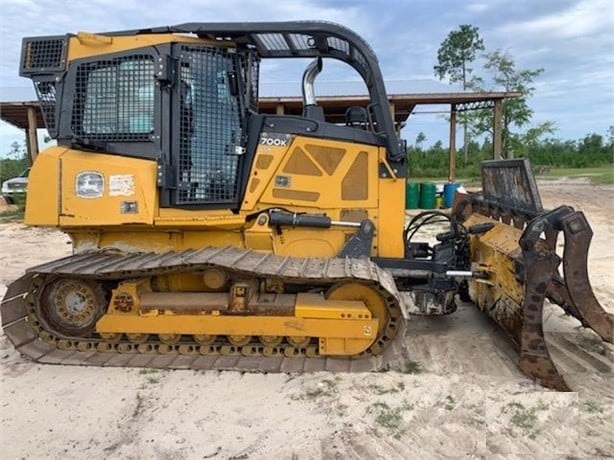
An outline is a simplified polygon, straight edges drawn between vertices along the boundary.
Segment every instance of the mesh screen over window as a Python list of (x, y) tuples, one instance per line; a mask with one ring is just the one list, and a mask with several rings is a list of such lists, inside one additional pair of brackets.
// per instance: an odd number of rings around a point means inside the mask
[(248, 94), (249, 108), (254, 112), (258, 112), (259, 66), (259, 59), (253, 55), (249, 55), (242, 58), (241, 63), (243, 74), (243, 81), (246, 82)]
[(34, 85), (41, 107), (45, 122), (46, 127), (52, 137), (55, 137), (56, 133), (55, 106), (56, 108), (56, 89), (54, 81), (34, 81)]
[(149, 139), (154, 130), (154, 101), (155, 95), (154, 64), (151, 56), (132, 56), (124, 58), (83, 64), (77, 69), (77, 78), (75, 91), (76, 97), (73, 109), (73, 130), (75, 134), (95, 139), (119, 142), (126, 141), (143, 141)]
[(241, 145), (241, 137), (242, 133), (238, 100), (232, 93), (228, 76), (235, 71), (235, 56), (222, 49), (199, 46), (181, 46), (180, 65), (180, 106), (178, 174), (178, 184), (177, 204), (217, 203), (232, 202), (237, 199), (238, 187), (237, 182), (239, 159), (237, 147)]
[(26, 73), (39, 70), (44, 70), (48, 71), (55, 70), (62, 70), (64, 67), (65, 40), (63, 36), (59, 38), (39, 39), (25, 39), (22, 57), (21, 69), (22, 73)]

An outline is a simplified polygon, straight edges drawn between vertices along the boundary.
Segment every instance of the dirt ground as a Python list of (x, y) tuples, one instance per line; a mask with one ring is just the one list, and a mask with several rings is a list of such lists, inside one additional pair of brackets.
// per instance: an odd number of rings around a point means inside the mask
[[(614, 375), (611, 371), (598, 373), (572, 367), (574, 392), (560, 393), (546, 390), (524, 377), (510, 360), (500, 334), (468, 303), (452, 316), (410, 322), (406, 339), (413, 360), (420, 364), (418, 373), (335, 374), (324, 372), (300, 375), (176, 370), (103, 368), (39, 365), (22, 358), (0, 334), (0, 418), (1, 458), (126, 459), (327, 459), (491, 458), (591, 458), (611, 456), (614, 452)], [(550, 208), (563, 203), (585, 211), (595, 233), (589, 257), (589, 273), (596, 296), (608, 311), (614, 311), (614, 187), (567, 181), (539, 184), (545, 206)], [(0, 224), (0, 295), (26, 268), (71, 253), (68, 238), (58, 232), (15, 224)], [(591, 334), (579, 331), (579, 323), (561, 314), (562, 310), (549, 307), (545, 311), (547, 329), (561, 330), (581, 339)], [(602, 356), (613, 357), (614, 347), (604, 345)], [(567, 353), (559, 349), (559, 359), (572, 361)]]

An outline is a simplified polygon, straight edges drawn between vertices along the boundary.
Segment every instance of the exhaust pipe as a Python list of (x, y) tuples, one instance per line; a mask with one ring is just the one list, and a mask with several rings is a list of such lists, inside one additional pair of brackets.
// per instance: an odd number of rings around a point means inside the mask
[(316, 105), (315, 95), (314, 88), (314, 83), (315, 79), (322, 69), (322, 58), (318, 57), (308, 65), (304, 72), (302, 80), (303, 106), (307, 106), (312, 105)]

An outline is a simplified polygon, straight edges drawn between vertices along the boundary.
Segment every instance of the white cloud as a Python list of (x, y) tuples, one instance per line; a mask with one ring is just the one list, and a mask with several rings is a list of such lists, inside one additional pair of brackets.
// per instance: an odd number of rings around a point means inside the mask
[[(31, 82), (18, 76), (21, 37), (35, 35), (58, 35), (83, 30), (97, 32), (143, 28), (192, 22), (244, 21), (325, 20), (344, 24), (364, 37), (374, 47), (390, 92), (418, 92), (438, 87), (433, 72), (438, 47), (447, 34), (461, 24), (478, 25), (488, 51), (498, 48), (508, 50), (520, 68), (546, 68), (536, 82), (536, 92), (531, 101), (537, 121), (549, 117), (561, 127), (559, 134), (565, 138), (579, 138), (589, 124), (592, 131), (603, 132), (614, 122), (614, 32), (614, 8), (609, 0), (472, 0), (464, 2), (437, 0), (415, 0), (408, 2), (393, 0), (282, 0), (184, 0), (180, 1), (92, 0), (85, 2), (74, 0), (1, 0), (0, 29), (0, 99), (8, 100), (19, 94), (15, 87), (32, 94)], [(302, 64), (294, 66), (289, 59), (263, 66), (264, 88), (267, 93), (279, 91), (299, 93)], [(445, 141), (447, 125), (443, 120), (423, 116), (410, 119), (407, 131), (413, 133), (418, 126), (434, 142), (438, 137)], [(328, 80), (332, 89), (343, 86), (338, 82), (346, 76), (334, 66), (326, 65), (321, 80)], [(6, 132), (4, 127), (0, 133), (0, 155), (4, 149)], [(440, 84), (440, 92), (455, 88)], [(426, 132), (429, 122), (433, 133)]]
[(465, 7), (466, 10), (471, 13), (482, 13), (490, 9), (492, 7), (488, 3), (474, 2), (470, 3), (468, 3)]
[(578, 38), (603, 34), (611, 35), (614, 28), (614, 16), (611, 0), (582, 0), (562, 11), (555, 11), (549, 14), (510, 23), (506, 25), (500, 30), (504, 33), (514, 34), (515, 33), (545, 36), (559, 39)]

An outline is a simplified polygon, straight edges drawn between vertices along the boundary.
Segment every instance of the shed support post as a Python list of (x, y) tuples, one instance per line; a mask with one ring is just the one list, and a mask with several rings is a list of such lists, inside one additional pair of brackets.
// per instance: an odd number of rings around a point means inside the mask
[(39, 152), (37, 133), (38, 126), (37, 125), (37, 114), (36, 112), (37, 108), (29, 106), (27, 108), (27, 128), (26, 143), (28, 158), (28, 162), (30, 166), (33, 164)]
[(455, 163), (456, 157), (456, 104), (451, 104), (450, 119), (450, 126), (449, 149), (449, 169), (448, 180), (453, 183), (455, 179), (456, 161)]
[(401, 136), (401, 131), (404, 126), (405, 126), (405, 123), (401, 121), (397, 121), (397, 119), (396, 108), (395, 103), (390, 101), (389, 103), (390, 105), (390, 112), (394, 122), (396, 135), (399, 137)]
[(494, 103), (493, 126), (493, 159), (502, 159), (502, 99), (495, 99)]

